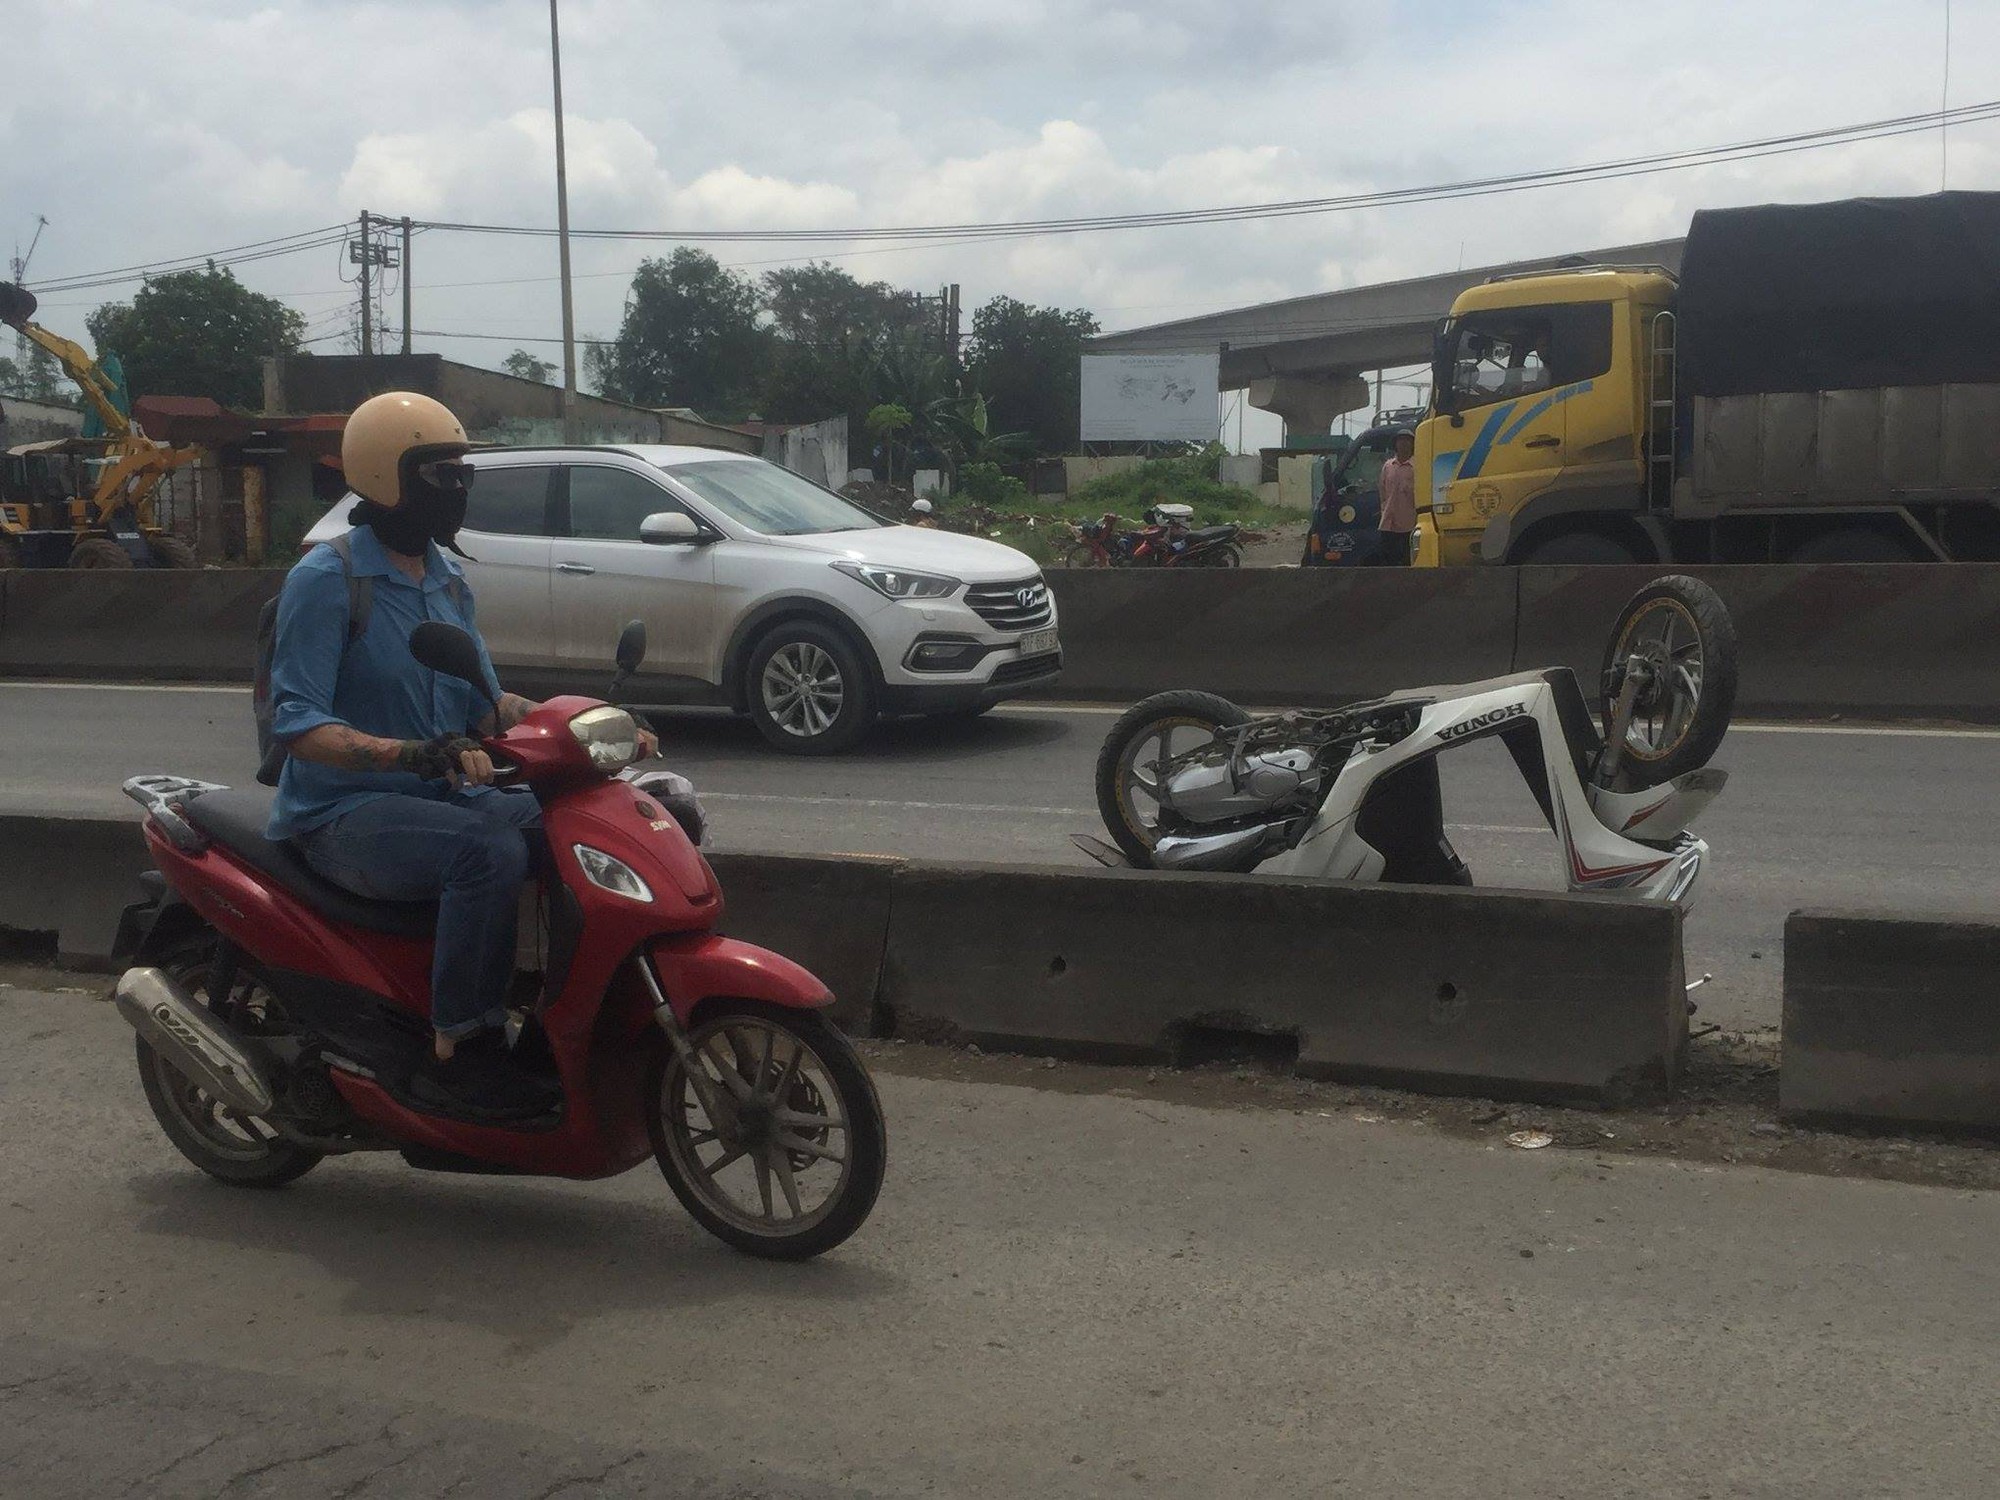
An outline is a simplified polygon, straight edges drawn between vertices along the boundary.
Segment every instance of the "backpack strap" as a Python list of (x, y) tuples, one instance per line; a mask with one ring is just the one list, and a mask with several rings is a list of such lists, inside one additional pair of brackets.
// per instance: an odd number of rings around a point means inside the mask
[(351, 645), (365, 633), (372, 613), (373, 577), (357, 576), (353, 571), (351, 532), (344, 532), (328, 539), (327, 544), (340, 561), (348, 590), (349, 616), (347, 644)]

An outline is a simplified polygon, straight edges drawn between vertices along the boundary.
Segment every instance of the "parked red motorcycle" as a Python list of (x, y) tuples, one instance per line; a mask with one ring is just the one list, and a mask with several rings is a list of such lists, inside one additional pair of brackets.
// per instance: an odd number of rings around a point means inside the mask
[[(116, 949), (132, 963), (115, 988), (117, 1008), (136, 1029), (140, 1082), (164, 1133), (195, 1165), (224, 1182), (269, 1188), (296, 1179), (330, 1154), (393, 1149), (419, 1169), (596, 1179), (624, 1172), (652, 1156), (687, 1212), (723, 1241), (754, 1256), (802, 1260), (844, 1242), (870, 1214), (884, 1175), (887, 1141), (877, 1093), (854, 1047), (819, 1013), (833, 998), (819, 979), (781, 956), (714, 934), (724, 906), (716, 877), (653, 777), (629, 778), (639, 742), (627, 711), (589, 698), (555, 697), (484, 745), (503, 775), (538, 795), (555, 868), (544, 891), (548, 930), (544, 983), (520, 1019), (515, 1058), (560, 1084), (561, 1100), (546, 1117), (507, 1125), (454, 1117), (413, 1101), (407, 1083), (430, 1044), (429, 986), (436, 907), (364, 900), (319, 877), (289, 845), (264, 839), (270, 795), (169, 776), (136, 777), (124, 789), (148, 810), (143, 834), (158, 871), (142, 877), (148, 897), (127, 910)], [(481, 684), (476, 646), (464, 632), (433, 621), (414, 632), (411, 651), (431, 669)], [(619, 685), (644, 658), (644, 627), (634, 621), (618, 644)]]

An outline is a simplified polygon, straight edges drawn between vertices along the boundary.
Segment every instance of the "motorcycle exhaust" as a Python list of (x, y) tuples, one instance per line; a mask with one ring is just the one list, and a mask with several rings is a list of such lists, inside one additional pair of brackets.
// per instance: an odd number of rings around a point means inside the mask
[(1154, 868), (1200, 871), (1238, 871), (1247, 867), (1245, 862), (1263, 846), (1276, 825), (1261, 825), (1212, 835), (1192, 836), (1169, 835), (1160, 839), (1150, 854)]
[(226, 1107), (244, 1114), (269, 1115), (276, 1105), (270, 1081), (231, 1031), (167, 974), (155, 967), (137, 967), (127, 970), (118, 981), (113, 998), (120, 1015), (180, 1073)]

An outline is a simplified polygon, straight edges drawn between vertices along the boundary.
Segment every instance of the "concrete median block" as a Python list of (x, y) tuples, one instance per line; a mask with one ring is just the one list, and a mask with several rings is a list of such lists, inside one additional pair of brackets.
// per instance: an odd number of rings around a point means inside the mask
[(0, 931), (17, 934), (54, 933), (60, 958), (93, 965), (109, 958), (121, 910), (141, 897), (137, 876), (150, 866), (136, 813), (130, 820), (0, 815)]
[(1623, 899), (1139, 872), (912, 864), (896, 871), (882, 999), (899, 1036), (957, 1038), (1035, 1051), (1129, 1061), (1176, 1061), (1195, 1039), (1220, 1033), (1296, 1044), (1296, 1071), (1307, 1076), (1533, 1099), (1617, 1101), (1668, 1089), (1686, 1040), (1678, 911)]
[(1592, 699), (1610, 632), (1626, 599), (1651, 578), (1674, 572), (1692, 573), (1714, 587), (1732, 613), (1740, 646), (1738, 711), (1784, 717), (1850, 713), (1878, 717), (1933, 716), (2000, 722), (2000, 565), (1964, 563), (1947, 565), (1754, 565), (1719, 567), (1534, 567), (1520, 569), (1520, 617), (1515, 669), (1573, 665)]
[(1066, 663), (1056, 693), (1073, 698), (1134, 699), (1173, 688), (1204, 688), (1248, 704), (1331, 704), (1428, 683), (1470, 680), (1511, 671), (1516, 585), (1512, 570), (1467, 568), (1438, 572), (1342, 569), (1175, 570), (1053, 570), (1047, 576), (1058, 603)]
[(713, 852), (708, 856), (724, 889), (725, 909), (721, 929), (726, 935), (777, 951), (815, 973), (837, 996), (831, 1016), (852, 1034), (868, 1034), (872, 1029), (890, 915), (892, 877), (898, 860), (860, 856), (819, 857), (747, 852)]
[(1919, 918), (1837, 911), (1793, 912), (1786, 924), (1780, 1107), (1789, 1118), (1919, 1125), (2000, 1134), (2000, 918), (1954, 917)]
[(145, 570), (17, 571), (9, 577), (0, 622), (0, 673), (21, 676), (68, 676), (125, 680), (249, 681), (252, 676), (256, 621), (263, 604), (277, 593), (285, 573), (275, 570)]

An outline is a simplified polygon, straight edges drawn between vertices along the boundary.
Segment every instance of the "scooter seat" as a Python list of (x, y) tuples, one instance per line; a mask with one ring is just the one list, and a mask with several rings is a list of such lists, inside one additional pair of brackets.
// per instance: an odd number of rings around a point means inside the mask
[(265, 835), (275, 792), (262, 789), (230, 789), (206, 793), (185, 802), (186, 820), (224, 848), (329, 919), (368, 930), (413, 938), (427, 938), (437, 931), (437, 903), (386, 902), (359, 896), (317, 874), (289, 842), (268, 840)]
[(1195, 530), (1189, 533), (1189, 541), (1193, 543), (1201, 543), (1225, 539), (1236, 534), (1238, 527), (1226, 524)]

